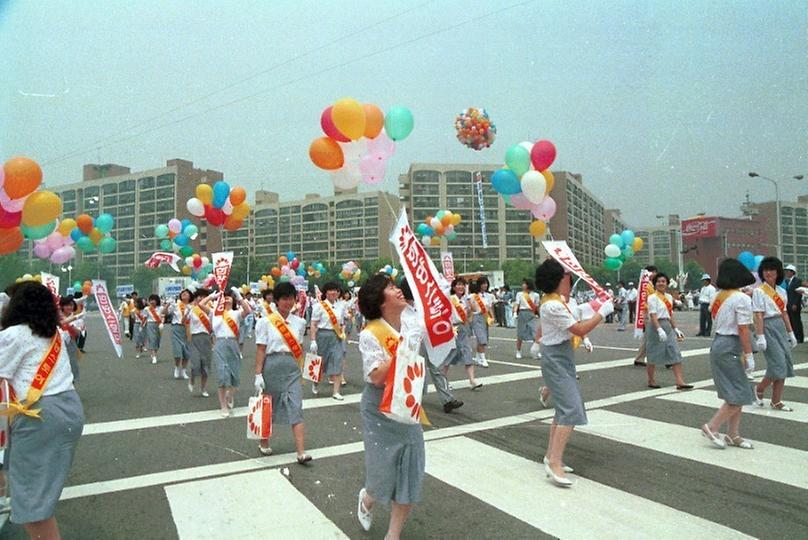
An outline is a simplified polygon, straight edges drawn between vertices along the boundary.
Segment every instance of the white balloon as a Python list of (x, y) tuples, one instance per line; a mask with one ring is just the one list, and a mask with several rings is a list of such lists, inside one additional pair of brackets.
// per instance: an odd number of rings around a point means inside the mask
[(339, 145), (343, 152), (344, 160), (345, 163), (358, 162), (367, 152), (367, 143), (365, 137), (356, 141), (346, 142), (338, 142)]
[(530, 153), (532, 149), (533, 145), (534, 144), (528, 141), (524, 141), (519, 143), (519, 147), (520, 146), (524, 148)]
[(533, 170), (527, 172), (522, 176), (521, 183), (522, 192), (527, 199), (534, 204), (538, 204), (545, 198), (546, 184), (546, 180), (540, 172)]
[(621, 251), (619, 247), (613, 244), (609, 244), (603, 249), (607, 257), (615, 258), (620, 256)]
[(351, 165), (347, 164), (335, 172), (331, 176), (335, 187), (339, 189), (351, 189), (357, 187), (362, 180), (362, 176), (358, 169), (358, 165), (356, 164)]
[(229, 197), (222, 206), (222, 210), (225, 215), (231, 215), (233, 211), (233, 206), (229, 199)]

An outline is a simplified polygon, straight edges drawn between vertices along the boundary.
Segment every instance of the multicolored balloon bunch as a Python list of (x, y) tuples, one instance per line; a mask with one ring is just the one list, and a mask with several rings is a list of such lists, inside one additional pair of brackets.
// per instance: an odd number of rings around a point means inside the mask
[(52, 233), (58, 224), (57, 218), (62, 211), (62, 202), (58, 195), (49, 191), (37, 191), (42, 181), (42, 172), (40, 166), (35, 161), (25, 157), (16, 157), (7, 161), (0, 170), (0, 255), (16, 252), (22, 245), (25, 237), (34, 240), (43, 239)]
[(387, 160), (395, 153), (395, 141), (404, 140), (413, 130), (413, 116), (409, 109), (401, 107), (391, 108), (385, 116), (377, 105), (369, 104), (362, 104), (351, 98), (344, 98), (323, 110), (320, 121), (325, 136), (314, 139), (309, 148), (309, 155), (312, 162), (318, 167), (332, 172), (332, 177), (335, 187), (342, 189), (350, 189), (356, 187), (362, 182), (369, 184), (378, 184), (383, 180), (386, 173)]
[(361, 267), (354, 261), (349, 261), (344, 263), (338, 276), (340, 280), (346, 282), (347, 286), (352, 287), (361, 279)]
[(440, 210), (433, 216), (427, 216), (416, 228), (416, 233), (421, 237), (421, 241), (424, 246), (436, 246), (440, 245), (441, 239), (445, 238), (449, 241), (456, 239), (457, 235), (455, 228), (462, 220), (461, 216), (448, 210)]
[(242, 187), (231, 188), (225, 181), (217, 181), (212, 187), (206, 183), (198, 184), (195, 191), (196, 197), (189, 199), (186, 204), (187, 210), (194, 216), (207, 221), (211, 226), (233, 232), (241, 228), (243, 221), (249, 214), (250, 206), (246, 201), (246, 190)]
[(70, 234), (77, 226), (75, 219), (67, 218), (62, 220), (54, 231), (44, 238), (34, 241), (33, 253), (37, 257), (51, 262), (57, 264), (63, 264), (75, 257), (76, 251), (74, 247), (75, 241)]
[[(82, 214), (77, 217), (75, 221), (75, 227), (69, 232), (70, 236), (80, 250), (86, 254), (91, 253), (97, 250), (102, 253), (110, 253), (114, 252), (117, 246), (116, 240), (111, 236), (111, 232), (114, 227), (114, 217), (110, 214), (104, 213), (95, 218), (87, 214)], [(63, 226), (67, 222), (66, 227), (70, 225), (72, 220), (66, 220), (62, 221)]]
[(194, 248), (190, 245), (191, 241), (195, 240), (199, 233), (198, 227), (188, 219), (179, 220), (178, 218), (173, 218), (166, 224), (160, 224), (155, 227), (155, 234), (160, 243), (160, 248), (165, 251), (171, 250), (185, 257), (191, 257), (194, 253)]
[(181, 269), (182, 275), (191, 276), (194, 280), (203, 281), (213, 270), (213, 263), (210, 262), (209, 258), (205, 256), (200, 256), (198, 253), (185, 257), (184, 262), (185, 263)]
[(488, 114), (485, 109), (469, 108), (464, 110), (456, 116), (455, 122), (456, 136), (460, 143), (474, 150), (479, 151), (492, 145), (495, 139), (497, 131), (495, 125), (491, 122)]
[(281, 282), (290, 282), (296, 285), (301, 284), (305, 279), (307, 272), (306, 266), (298, 258), (293, 251), (289, 251), (286, 255), (282, 255), (278, 257), (277, 265), (272, 268), (270, 272), (272, 277), (277, 279)]
[(92, 281), (86, 280), (83, 282), (77, 280), (73, 284), (73, 291), (76, 292), (81, 291), (84, 296), (89, 296), (92, 291)]
[(554, 178), (549, 169), (556, 157), (556, 149), (552, 142), (544, 139), (533, 143), (526, 141), (508, 148), (505, 157), (506, 168), (496, 171), (491, 178), (492, 187), (517, 209), (530, 210), (535, 220), (530, 227), (530, 234), (535, 237), (542, 237), (546, 231), (546, 225), (556, 212), (556, 203), (549, 195), (554, 186)]
[(378, 273), (381, 273), (386, 274), (392, 278), (392, 279), (396, 279), (399, 273), (398, 269), (388, 264), (381, 268)]
[(619, 234), (615, 233), (610, 236), (609, 243), (604, 249), (606, 257), (604, 261), (604, 268), (615, 271), (620, 269), (625, 261), (634, 256), (634, 254), (642, 249), (644, 244), (642, 238), (636, 237), (634, 232), (630, 230), (624, 230)]

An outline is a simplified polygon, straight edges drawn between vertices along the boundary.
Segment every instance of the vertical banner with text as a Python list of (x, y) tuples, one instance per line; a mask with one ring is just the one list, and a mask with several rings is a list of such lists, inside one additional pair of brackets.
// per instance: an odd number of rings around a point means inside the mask
[(105, 280), (92, 280), (92, 291), (108, 332), (108, 334), (118, 357), (122, 358), (121, 334), (119, 321), (117, 312), (110, 299)]
[(443, 274), (446, 279), (451, 282), (454, 278), (454, 266), (452, 253), (447, 251), (441, 251), (441, 260), (442, 264)]
[(482, 242), (482, 248), (488, 248), (485, 214), (482, 179), (482, 173), (478, 171), (475, 173), (475, 177), (478, 201)]
[[(232, 266), (234, 252), (219, 252), (212, 254), (213, 268), (213, 278), (220, 291), (223, 293), (227, 290), (227, 285)], [(220, 316), (223, 314), (225, 305), (224, 293), (219, 298), (215, 307), (214, 316)]]
[(56, 302), (58, 303), (60, 296), (59, 292), (60, 288), (60, 278), (54, 275), (50, 274), (46, 272), (40, 272), (42, 283), (48, 288), (52, 294)]
[(645, 329), (646, 324), (645, 317), (649, 295), (652, 289), (651, 282), (651, 273), (643, 268), (639, 281), (638, 290), (638, 297), (635, 308), (635, 325), (634, 334), (635, 338), (641, 337)]

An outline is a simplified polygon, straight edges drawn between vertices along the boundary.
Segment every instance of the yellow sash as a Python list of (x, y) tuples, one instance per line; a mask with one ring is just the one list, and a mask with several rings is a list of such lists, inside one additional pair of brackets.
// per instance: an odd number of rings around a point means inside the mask
[(227, 325), (233, 333), (235, 338), (238, 339), (239, 337), (239, 329), (238, 325), (227, 310), (225, 310), (222, 315), (222, 319)]
[(292, 333), (288, 327), (285, 320), (276, 312), (271, 312), (268, 317), (269, 320), (277, 330), (288, 346), (293, 357), (302, 365), (303, 353), (302, 347), (296, 338)]
[(711, 315), (713, 319), (715, 319), (720, 309), (725, 301), (734, 294), (741, 292), (737, 289), (729, 289), (727, 290), (721, 290), (716, 296), (712, 304), (711, 309)]
[(673, 307), (672, 305), (665, 294), (657, 292), (653, 293), (656, 295), (665, 306), (666, 307), (670, 317), (671, 315), (672, 317)]
[(185, 329), (186, 339), (188, 341), (190, 341), (190, 328), (189, 321), (186, 320), (185, 315), (185, 311), (187, 307), (183, 302), (179, 301), (177, 305), (180, 315), (181, 319), (180, 321), (183, 325)]
[(342, 327), (338, 322), (337, 318), (335, 314), (328, 301), (321, 301), (320, 303), (322, 307), (328, 316), (333, 329), (337, 336), (340, 340), (344, 340), (346, 336)]
[(525, 291), (522, 292), (525, 301), (533, 313), (537, 313), (537, 309), (535, 304), (532, 300), (529, 293)]
[(193, 312), (197, 317), (208, 333), (211, 333), (212, 329), (211, 321), (202, 309), (197, 305), (193, 305)]
[[(575, 320), (575, 318), (570, 309), (567, 303), (559, 294), (555, 293), (550, 293), (543, 296), (539, 305), (543, 305), (550, 301), (556, 301), (560, 302)], [(578, 336), (572, 334), (571, 341), (574, 349), (576, 349), (581, 345), (582, 339)]]
[(477, 304), (480, 309), (481, 314), (485, 316), (488, 326), (493, 326), (494, 321), (492, 316), (485, 305), (484, 301), (480, 295), (475, 293), (473, 297)]
[(776, 307), (780, 310), (781, 314), (786, 312), (786, 306), (780, 295), (770, 286), (766, 283), (763, 283), (760, 289), (775, 303)]
[(459, 300), (456, 295), (451, 295), (450, 299), (457, 313), (458, 317), (461, 321), (461, 323), (465, 325), (467, 322), (467, 314), (465, 308), (461, 304)]
[(264, 300), (262, 300), (264, 310), (267, 315), (268, 316), (273, 313), (270, 303), (269, 303)]
[(155, 323), (159, 324), (162, 322), (155, 308), (149, 306), (148, 310), (152, 318)]
[(41, 397), (46, 386), (53, 374), (55, 366), (60, 356), (62, 345), (61, 333), (57, 330), (52, 340), (39, 365), (27, 392), (24, 403), (17, 401), (12, 385), (9, 383), (9, 392), (8, 403), (2, 403), (8, 407), (0, 413), (9, 416), (9, 422), (18, 414), (22, 414), (34, 418), (40, 419), (40, 413), (41, 409), (30, 409)]

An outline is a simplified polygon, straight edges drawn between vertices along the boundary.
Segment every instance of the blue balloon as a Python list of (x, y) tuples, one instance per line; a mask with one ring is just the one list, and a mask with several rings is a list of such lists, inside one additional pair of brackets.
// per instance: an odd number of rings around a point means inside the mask
[(189, 241), (189, 239), (186, 235), (182, 234), (179, 234), (173, 238), (173, 243), (181, 247), (188, 245)]
[(305, 276), (307, 272), (303, 265), (298, 266), (297, 275), (301, 276)]
[(633, 246), (634, 238), (635, 240), (635, 235), (633, 231), (629, 230), (624, 230), (620, 235), (622, 239), (625, 246)]
[(222, 181), (217, 181), (213, 187), (213, 208), (222, 208), (227, 201), (230, 193), (230, 186), (226, 182)]
[(753, 271), (755, 264), (755, 256), (751, 252), (747, 251), (743, 251), (738, 255), (738, 259), (748, 270)]
[(503, 195), (513, 195), (521, 192), (521, 184), (519, 179), (514, 172), (508, 169), (500, 169), (493, 174), (491, 178), (492, 187), (499, 193)]
[(71, 231), (70, 236), (74, 241), (74, 242), (78, 242), (81, 237), (87, 236), (77, 227)]
[(182, 227), (180, 228), (183, 230), (189, 225), (193, 224), (192, 223), (190, 219), (184, 218), (181, 222)]
[(295, 253), (292, 251), (288, 251), (286, 255), (287, 258), (290, 263), (295, 257)]
[(754, 258), (754, 266), (753, 271), (757, 272), (759, 268), (760, 264), (764, 258), (764, 256), (762, 255), (756, 255)]
[(634, 255), (634, 251), (632, 246), (628, 245), (627, 245), (622, 248), (621, 252), (626, 258), (630, 258)]
[(625, 244), (621, 235), (616, 233), (611, 235), (608, 242), (617, 246), (622, 249), (625, 245)]

